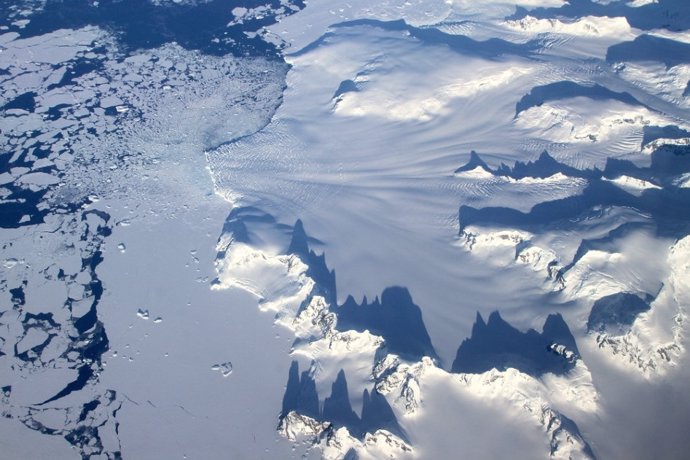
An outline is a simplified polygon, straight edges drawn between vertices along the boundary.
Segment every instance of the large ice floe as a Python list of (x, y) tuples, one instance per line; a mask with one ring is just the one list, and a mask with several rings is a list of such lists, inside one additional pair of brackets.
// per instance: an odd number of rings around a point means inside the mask
[(0, 231), (3, 235), (0, 256), (0, 442), (10, 458), (476, 458), (682, 458), (687, 451), (687, 310), (690, 299), (690, 38), (690, 9), (684, 0), (352, 1), (267, 2), (177, 1), (50, 1), (9, 5), (0, 25)]

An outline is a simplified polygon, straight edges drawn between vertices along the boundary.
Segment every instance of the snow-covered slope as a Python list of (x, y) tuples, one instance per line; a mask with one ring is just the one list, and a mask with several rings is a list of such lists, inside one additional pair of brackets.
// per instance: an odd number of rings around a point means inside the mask
[[(424, 407), (424, 386), (412, 370), (425, 364), (450, 377), (450, 362), (461, 338), (470, 336), (472, 315), (460, 313), (477, 310), (485, 317), (498, 308), (522, 330), (537, 326), (550, 312), (562, 312), (577, 341), (595, 341), (610, 363), (658, 380), (682, 360), (683, 300), (670, 301), (668, 274), (674, 264), (663, 255), (685, 232), (685, 195), (673, 185), (688, 163), (681, 156), (677, 165), (661, 137), (687, 130), (688, 117), (678, 99), (667, 98), (658, 89), (632, 84), (619, 63), (635, 55), (615, 46), (645, 36), (636, 13), (607, 17), (587, 10), (572, 20), (539, 17), (547, 13), (498, 20), (502, 6), (496, 3), (456, 21), (472, 7), (458, 2), (446, 8), (432, 4), (425, 19), (403, 7), (395, 15), (351, 4), (328, 17), (318, 3), (273, 27), (288, 43), (287, 58), (291, 65), (285, 99), (272, 122), (258, 134), (207, 153), (218, 191), (238, 206), (260, 206), (281, 223), (301, 218), (337, 273), (337, 304), (354, 305), (348, 296), (366, 299), (356, 308), (380, 308), (369, 301), (389, 286), (403, 285), (420, 307), (439, 360), (401, 361), (400, 373), (381, 369), (382, 363), (398, 359), (373, 350), (388, 343), (348, 335), (347, 343), (362, 343), (356, 350), (334, 344), (332, 338), (298, 340), (293, 353), (308, 358), (319, 388), (318, 371), (323, 368), (333, 381), (336, 367), (366, 386), (362, 369), (371, 367), (402, 385), (399, 389), (377, 378), (376, 388), (400, 414), (416, 413), (433, 418)], [(518, 407), (548, 407), (545, 411), (527, 410), (543, 423), (552, 455), (568, 457), (570, 447), (581, 455), (594, 454), (572, 420), (596, 425), (583, 412), (603, 411), (594, 378), (580, 357), (567, 373), (535, 374), (530, 366), (518, 365), (525, 357), (493, 362), (500, 369), (461, 374), (473, 394), (485, 385), (494, 389), (485, 393), (516, 401)], [(627, 292), (649, 303), (649, 309), (634, 317), (624, 335), (587, 331), (586, 322), (598, 299)], [(398, 421), (409, 434), (413, 452), (424, 452), (434, 443), (403, 415)], [(366, 366), (346, 364), (335, 350), (349, 350), (352, 360), (375, 361)], [(673, 61), (673, 70), (681, 73), (684, 63)], [(461, 206), (457, 221), (448, 213)], [(469, 156), (471, 150), (490, 153)], [(629, 5), (629, 10), (651, 6)]]
[[(218, 242), (217, 278), (214, 289), (240, 287), (257, 295), (259, 308), (273, 312), (276, 323), (287, 327), (295, 336), (292, 352), (294, 358), (285, 392), (278, 431), (292, 441), (310, 441), (321, 449), (323, 458), (344, 458), (354, 452), (361, 458), (404, 458), (438, 453), (437, 437), (418, 432), (420, 423), (435, 424), (439, 414), (433, 409), (438, 395), (453, 396), (446, 404), (456, 407), (455, 416), (443, 415), (444, 423), (457, 424), (463, 419), (480, 420), (487, 417), (475, 402), (490, 405), (503, 416), (511, 415), (490, 428), (495, 435), (509, 429), (506, 425), (522, 420), (529, 425), (513, 442), (526, 448), (521, 455), (525, 458), (549, 454), (554, 458), (590, 458), (594, 455), (574, 423), (554, 407), (578, 407), (578, 411), (597, 412), (598, 398), (588, 370), (581, 360), (567, 327), (560, 316), (549, 317), (544, 327), (543, 343), (533, 343), (533, 330), (524, 335), (501, 321), (497, 313), (492, 315), (487, 326), (479, 315), (472, 337), (482, 349), (486, 340), (505, 341), (505, 326), (513, 331), (519, 344), (514, 351), (515, 362), (479, 358), (486, 372), (463, 373), (464, 366), (456, 361), (451, 372), (443, 370), (434, 359), (412, 349), (400, 348), (400, 330), (413, 330), (415, 321), (422, 336), (415, 340), (424, 340), (424, 325), (421, 315), (406, 315), (399, 295), (384, 290), (381, 302), (353, 306), (372, 330), (347, 329), (353, 322), (347, 305), (334, 305), (332, 277), (322, 258), (309, 249), (301, 222), (296, 223), (286, 254), (274, 253), (262, 244), (249, 251), (246, 243), (265, 238), (266, 229), (250, 224), (254, 213), (241, 211), (230, 217)], [(375, 319), (387, 305), (392, 296), (398, 303), (392, 305), (398, 312), (387, 319), (396, 323), (393, 329)], [(521, 371), (510, 367), (532, 355), (535, 361)], [(473, 350), (465, 352), (461, 346), (457, 357), (477, 361)], [(477, 447), (459, 444), (455, 449), (470, 455)], [(512, 443), (494, 451), (506, 453), (516, 445)], [(299, 373), (299, 362), (308, 363), (309, 370)], [(403, 339), (408, 344), (416, 339), (410, 334)], [(359, 403), (361, 407), (361, 417), (353, 410)], [(361, 397), (353, 388), (366, 388)], [(549, 450), (534, 449), (540, 445), (550, 446)], [(413, 448), (408, 439), (418, 439)]]

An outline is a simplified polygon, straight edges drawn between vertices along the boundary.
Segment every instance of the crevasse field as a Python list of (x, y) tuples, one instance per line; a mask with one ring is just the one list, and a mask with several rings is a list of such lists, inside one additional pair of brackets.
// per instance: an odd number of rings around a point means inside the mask
[(381, 0), (249, 0), (0, 0), (0, 459), (484, 459), (684, 459), (690, 451), (690, 360), (687, 354), (690, 300), (690, 3), (686, 0)]

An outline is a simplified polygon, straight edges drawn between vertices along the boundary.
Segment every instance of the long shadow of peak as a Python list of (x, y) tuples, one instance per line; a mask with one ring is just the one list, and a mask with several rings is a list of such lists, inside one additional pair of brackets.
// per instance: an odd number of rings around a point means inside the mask
[(616, 252), (616, 242), (641, 229), (653, 230), (653, 226), (648, 223), (642, 222), (626, 222), (611, 230), (604, 236), (600, 238), (588, 239), (582, 239), (571, 262), (559, 270), (557, 277), (562, 278), (566, 272), (572, 268), (586, 255), (591, 251), (601, 251), (611, 253)]
[(515, 118), (521, 113), (533, 107), (537, 107), (547, 102), (569, 98), (580, 97), (586, 97), (595, 100), (616, 100), (630, 105), (643, 106), (651, 109), (643, 104), (627, 92), (616, 92), (598, 84), (590, 85), (579, 84), (571, 81), (561, 81), (539, 86), (533, 87), (529, 93), (521, 98), (516, 105)]
[(364, 432), (373, 432), (379, 429), (385, 429), (400, 436), (402, 439), (407, 440), (407, 437), (404, 431), (400, 426), (392, 409), (384, 396), (374, 390), (370, 393), (366, 388), (363, 393), (363, 403), (361, 420), (362, 422), (362, 428)]
[(616, 2), (600, 3), (590, 0), (571, 0), (558, 7), (540, 7), (529, 10), (518, 6), (515, 14), (505, 19), (524, 19), (527, 15), (540, 19), (559, 19), (574, 20), (588, 16), (605, 17), (625, 17), (629, 24), (633, 27), (644, 30), (663, 28), (676, 31), (687, 30), (690, 26), (687, 21), (690, 16), (690, 4), (685, 0), (662, 0), (637, 7), (628, 6), (625, 2)]
[(302, 256), (309, 256), (309, 249), (307, 236), (303, 226), (302, 220), (298, 219), (295, 224), (293, 228), (293, 232), (292, 237), (288, 251), (289, 254), (294, 254)]
[(337, 326), (340, 331), (353, 329), (361, 332), (367, 330), (384, 338), (389, 351), (413, 360), (417, 360), (424, 356), (428, 356), (438, 361), (439, 360), (423, 321), (421, 310), (413, 301), (408, 290), (402, 287), (389, 287), (384, 290), (380, 301), (377, 297), (373, 302), (368, 302), (366, 298), (359, 305), (350, 295), (344, 304), (337, 308), (338, 321)]
[(362, 437), (361, 421), (352, 408), (349, 397), (347, 382), (344, 371), (341, 369), (332, 385), (331, 394), (324, 401), (322, 418), (331, 422), (336, 426), (347, 426), (352, 435)]
[(545, 373), (565, 374), (576, 366), (573, 358), (557, 352), (553, 346), (562, 345), (578, 357), (579, 353), (574, 339), (567, 325), (560, 314), (549, 315), (540, 334), (532, 329), (522, 332), (510, 325), (495, 310), (486, 323), (478, 312), (471, 336), (463, 341), (458, 350), (451, 371), (457, 373), (482, 373), (495, 368), (501, 370), (514, 368), (531, 375), (539, 376)]
[(536, 161), (521, 162), (517, 161), (512, 168), (502, 163), (496, 171), (496, 174), (510, 177), (515, 179), (532, 178), (547, 178), (559, 173), (563, 174), (570, 177), (591, 178), (596, 178), (601, 177), (601, 172), (597, 169), (592, 169), (580, 170), (563, 163), (559, 162), (544, 150)]
[(308, 371), (304, 371), (300, 376), (299, 369), (299, 365), (297, 361), (292, 361), (289, 373), (286, 389), (283, 398), (281, 416), (284, 417), (291, 411), (296, 411), (301, 414), (306, 415), (315, 419), (320, 419), (319, 399), (314, 381)]
[(669, 183), (669, 179), (673, 179), (679, 175), (690, 172), (690, 145), (662, 145), (652, 154), (650, 167), (646, 169), (650, 172), (652, 177), (656, 178), (661, 183)]
[[(678, 126), (672, 125), (663, 126), (647, 125), (643, 127), (643, 138), (640, 146), (644, 146), (649, 143), (659, 139), (678, 139), (690, 137), (690, 132), (679, 128)], [(690, 93), (690, 80), (688, 83), (688, 93)]]
[(335, 271), (329, 269), (326, 263), (325, 253), (318, 255), (309, 248), (309, 239), (304, 229), (302, 221), (298, 219), (293, 228), (291, 241), (288, 250), (288, 254), (293, 254), (299, 256), (308, 266), (307, 275), (315, 281), (318, 288), (318, 293), (324, 296), (329, 303), (335, 304), (337, 299)]
[(236, 241), (244, 243), (250, 243), (251, 241), (247, 226), (247, 222), (255, 221), (275, 223), (275, 219), (271, 216), (263, 212), (256, 208), (250, 207), (243, 207), (239, 208), (233, 208), (223, 225), (222, 234), (231, 234)]
[[(549, 158), (532, 163), (522, 164), (517, 162), (515, 168), (501, 167), (496, 173), (518, 177), (535, 177), (556, 171), (569, 175), (584, 177), (589, 183), (580, 195), (538, 203), (527, 213), (506, 207), (490, 207), (478, 209), (463, 204), (459, 210), (460, 233), (464, 232), (468, 225), (492, 225), (538, 232), (547, 226), (560, 225), (571, 227), (579, 220), (599, 214), (601, 209), (611, 207), (625, 207), (635, 209), (652, 217), (659, 235), (678, 237), (687, 234), (690, 229), (690, 221), (687, 217), (687, 207), (690, 202), (690, 189), (675, 186), (674, 181), (679, 175), (690, 171), (690, 147), (675, 146), (672, 150), (663, 145), (652, 154), (652, 162), (650, 168), (640, 168), (629, 162), (617, 160), (608, 160), (604, 173), (598, 170), (577, 170), (555, 162)], [(606, 179), (619, 177), (622, 173), (640, 179), (652, 180), (664, 187), (641, 189), (635, 195)]]
[(645, 300), (632, 293), (620, 292), (603, 297), (597, 300), (592, 307), (587, 324), (588, 331), (601, 332), (608, 332), (614, 335), (620, 335), (625, 334), (638, 316), (642, 313), (651, 310), (650, 302), (654, 298), (648, 294)]
[(642, 35), (635, 38), (634, 40), (613, 45), (607, 50), (606, 59), (607, 62), (643, 62), (650, 61), (661, 62), (668, 68), (681, 64), (685, 64), (690, 63), (690, 44), (652, 35)]
[(233, 239), (240, 242), (250, 244), (254, 244), (258, 243), (260, 239), (257, 235), (257, 229), (266, 226), (277, 229), (284, 234), (287, 226), (279, 224), (273, 216), (256, 207), (247, 206), (233, 208), (224, 223), (222, 234), (232, 235)]
[(583, 218), (592, 208), (604, 202), (609, 205), (627, 206), (634, 207), (636, 198), (612, 184), (604, 182), (597, 182), (590, 185), (579, 195), (537, 204), (529, 212), (525, 213), (515, 209), (504, 207), (489, 207), (479, 209), (464, 205), (460, 206), (459, 215), (460, 228), (461, 234), (468, 225), (479, 224), (495, 225), (515, 229), (523, 229), (531, 231), (553, 224), (558, 221)]
[(515, 161), (513, 168), (503, 163), (497, 168), (493, 169), (474, 151), (471, 152), (469, 161), (464, 165), (454, 171), (456, 174), (473, 170), (479, 167), (496, 176), (510, 177), (517, 180), (527, 178), (547, 178), (559, 173), (570, 177), (591, 178), (600, 178), (603, 172), (598, 169), (592, 169), (580, 170), (558, 161), (554, 158), (546, 150), (542, 152), (537, 160), (525, 162)]
[(517, 44), (505, 40), (494, 38), (484, 41), (478, 41), (466, 36), (449, 34), (433, 27), (425, 27), (421, 28), (413, 26), (403, 20), (385, 21), (370, 19), (361, 19), (341, 23), (330, 26), (334, 29), (368, 26), (391, 31), (405, 31), (423, 43), (433, 45), (444, 45), (456, 52), (466, 55), (477, 56), (489, 59), (496, 59), (503, 55), (514, 55), (526, 57), (534, 57), (541, 45), (538, 40), (530, 41), (524, 44)]
[(468, 162), (464, 165), (456, 169), (454, 172), (456, 174), (474, 170), (477, 168), (481, 168), (488, 172), (493, 172), (483, 159), (481, 158), (477, 152), (473, 150), (470, 153), (470, 158)]
[[(294, 226), (281, 225), (270, 215), (256, 208), (247, 207), (235, 209), (231, 212), (225, 223), (220, 241), (225, 240), (224, 246), (219, 249), (218, 257), (222, 258), (233, 240), (250, 244), (261, 243), (265, 240), (271, 240), (275, 244), (276, 238), (287, 245), (287, 253), (299, 256), (307, 266), (307, 276), (314, 280), (315, 285), (311, 295), (322, 295), (330, 306), (330, 310), (338, 316), (337, 327), (339, 331), (354, 330), (361, 332), (368, 330), (383, 337), (390, 351), (415, 360), (428, 356), (439, 361), (423, 321), (421, 310), (413, 301), (407, 289), (399, 287), (385, 288), (380, 300), (369, 303), (365, 300), (360, 306), (350, 296), (342, 306), (337, 307), (336, 276), (335, 271), (328, 268), (324, 253), (316, 254), (310, 247), (310, 243), (319, 241), (309, 237), (301, 220), (297, 220)], [(307, 307), (311, 298), (310, 295), (301, 308)], [(289, 237), (289, 245), (284, 241), (284, 237)], [(277, 229), (278, 236), (273, 235)]]
[(331, 386), (331, 394), (325, 398), (322, 409), (319, 408), (319, 400), (314, 380), (309, 371), (303, 371), (300, 377), (298, 361), (293, 361), (290, 367), (288, 381), (283, 399), (281, 418), (285, 417), (289, 412), (294, 411), (319, 421), (331, 423), (335, 427), (346, 427), (352, 436), (362, 439), (366, 433), (372, 433), (379, 429), (385, 429), (407, 441), (407, 435), (400, 426), (394, 413), (384, 396), (374, 390), (364, 389), (363, 394), (363, 403), (361, 417), (354, 412), (350, 401), (347, 380), (344, 370), (340, 370)]

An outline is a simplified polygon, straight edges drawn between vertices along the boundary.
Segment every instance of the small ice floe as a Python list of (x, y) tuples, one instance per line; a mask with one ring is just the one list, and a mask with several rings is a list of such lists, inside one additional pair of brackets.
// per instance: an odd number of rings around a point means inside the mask
[(117, 246), (120, 251), (120, 252), (124, 253), (126, 251), (126, 247), (124, 243), (119, 243)]
[(17, 265), (20, 262), (15, 258), (7, 258), (3, 263), (3, 267), (7, 269), (10, 269)]
[(230, 361), (219, 364), (215, 364), (210, 368), (214, 371), (221, 371), (223, 377), (227, 377), (231, 374), (233, 370), (233, 366), (231, 362)]
[(149, 318), (149, 311), (144, 309), (139, 308), (136, 315), (143, 319), (148, 320)]

